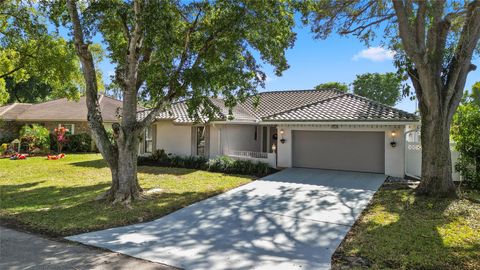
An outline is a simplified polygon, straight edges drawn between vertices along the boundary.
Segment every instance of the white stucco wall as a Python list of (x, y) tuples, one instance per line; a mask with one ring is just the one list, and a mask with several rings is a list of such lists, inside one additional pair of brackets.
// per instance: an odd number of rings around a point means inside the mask
[[(276, 128), (279, 130), (284, 129), (284, 134), (283, 136), (286, 140), (285, 144), (279, 143), (277, 148), (278, 158), (278, 167), (292, 167), (292, 130), (300, 130), (337, 131), (381, 131), (385, 132), (385, 174), (398, 177), (404, 177), (404, 171), (405, 162), (404, 155), (404, 139), (403, 135), (405, 126), (367, 125), (339, 125), (338, 128), (332, 129), (331, 125), (304, 125), (301, 124), (297, 125), (280, 125)], [(397, 143), (396, 147), (392, 147), (390, 144), (392, 140), (391, 134), (392, 130), (396, 132), (395, 142)], [(368, 157), (368, 153), (366, 153), (366, 157)]]
[(220, 134), (221, 130), (219, 126), (220, 125), (210, 125), (210, 137), (209, 148), (210, 146), (209, 153), (209, 157), (212, 158), (222, 155), (221, 149), (220, 138)]
[(187, 156), (191, 156), (191, 125), (176, 125), (171, 121), (157, 121), (156, 124), (156, 149), (164, 149), (167, 153), (171, 153), (176, 155)]
[[(253, 151), (260, 151), (261, 137), (260, 130), (258, 126), (243, 124), (217, 124), (210, 127), (210, 157), (213, 157), (227, 153), (228, 150)], [(255, 141), (255, 129), (257, 129), (257, 138)]]

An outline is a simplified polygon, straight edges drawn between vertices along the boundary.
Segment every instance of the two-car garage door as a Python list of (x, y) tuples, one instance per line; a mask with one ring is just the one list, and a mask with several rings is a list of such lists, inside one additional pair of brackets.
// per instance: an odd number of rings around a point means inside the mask
[(366, 172), (385, 173), (385, 132), (349, 132), (327, 131), (311, 131), (297, 130), (292, 133), (293, 137), (292, 144), (292, 159), (294, 167), (315, 168)]

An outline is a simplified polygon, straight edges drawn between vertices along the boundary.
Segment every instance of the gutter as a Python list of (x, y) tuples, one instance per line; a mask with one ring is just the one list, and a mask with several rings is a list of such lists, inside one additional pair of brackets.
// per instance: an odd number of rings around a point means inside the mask
[(268, 121), (264, 122), (260, 122), (261, 125), (403, 125), (416, 124), (420, 124), (421, 121), (413, 120), (411, 121), (274, 121), (270, 122)]

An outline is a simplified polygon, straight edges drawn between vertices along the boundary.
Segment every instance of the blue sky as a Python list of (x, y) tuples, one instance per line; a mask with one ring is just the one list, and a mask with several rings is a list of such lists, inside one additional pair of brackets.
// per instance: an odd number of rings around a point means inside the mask
[[(293, 48), (287, 51), (287, 59), (291, 67), (280, 77), (275, 76), (270, 66), (264, 64), (264, 70), (267, 74), (266, 88), (257, 90), (264, 91), (299, 89), (311, 89), (316, 85), (323, 82), (336, 81), (343, 82), (349, 84), (355, 79), (356, 75), (369, 72), (394, 72), (396, 71), (388, 51), (378, 47), (368, 48), (362, 43), (354, 37), (342, 37), (334, 35), (325, 40), (315, 40), (308, 27), (296, 27), (297, 39)], [(479, 67), (478, 70), (470, 73), (466, 85), (466, 89), (470, 89), (475, 82), (480, 80), (480, 62), (478, 56), (472, 62)], [(114, 67), (106, 58), (98, 67), (103, 71), (105, 82), (109, 81), (109, 75), (113, 74)], [(410, 101), (409, 98), (405, 98), (394, 107), (410, 112), (414, 112), (416, 108), (415, 101)], [(99, 38), (94, 42), (100, 42)]]

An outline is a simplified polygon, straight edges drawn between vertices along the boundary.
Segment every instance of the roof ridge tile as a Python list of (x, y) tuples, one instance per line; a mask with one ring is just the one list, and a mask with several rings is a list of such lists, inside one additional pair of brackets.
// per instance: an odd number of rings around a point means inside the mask
[(289, 90), (272, 90), (263, 92), (259, 92), (256, 94), (260, 95), (267, 94), (283, 93), (302, 92), (318, 92), (322, 91), (326, 92), (329, 91), (333, 91), (341, 93), (345, 93), (343, 91), (336, 89), (291, 89)]

